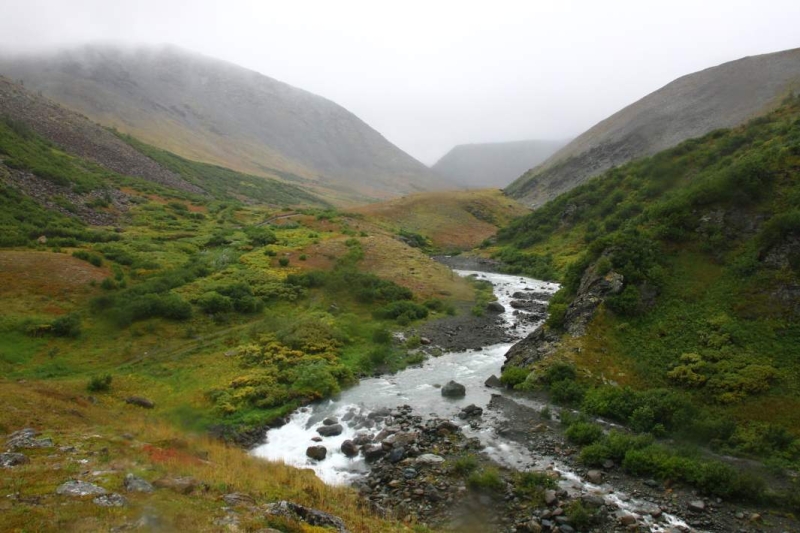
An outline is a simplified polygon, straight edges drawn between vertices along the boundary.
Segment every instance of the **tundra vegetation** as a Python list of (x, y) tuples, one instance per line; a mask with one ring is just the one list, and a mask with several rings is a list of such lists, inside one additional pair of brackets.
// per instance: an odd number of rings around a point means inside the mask
[[(581, 459), (593, 466), (611, 458), (632, 473), (688, 482), (713, 495), (760, 498), (766, 495), (800, 509), (797, 482), (785, 477), (782, 491), (720, 462), (708, 460), (693, 444), (723, 454), (759, 459), (779, 473), (800, 469), (800, 375), (797, 371), (800, 319), (800, 97), (789, 97), (778, 110), (735, 129), (715, 131), (653, 156), (611, 170), (562, 195), (499, 231), (497, 246), (486, 245), (484, 250), (509, 264), (509, 271), (560, 279), (564, 287), (553, 297), (546, 328), (562, 337), (560, 347), (552, 357), (526, 368), (508, 368), (501, 379), (518, 389), (546, 389), (557, 402), (624, 424), (636, 434), (615, 432), (605, 435), (586, 420), (568, 421), (567, 438), (584, 446)], [(570, 312), (590, 279), (621, 275), (624, 285), (594, 312), (583, 335), (570, 335)], [(665, 437), (690, 445), (679, 450), (659, 443)]]

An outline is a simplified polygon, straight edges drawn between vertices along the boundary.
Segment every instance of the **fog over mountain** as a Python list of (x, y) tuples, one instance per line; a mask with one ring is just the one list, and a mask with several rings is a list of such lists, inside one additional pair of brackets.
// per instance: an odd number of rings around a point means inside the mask
[(230, 63), (210, 58), (172, 46), (135, 48), (101, 45), (90, 45), (48, 54), (30, 54), (0, 59), (0, 73), (24, 82), (26, 86), (103, 124), (131, 134), (144, 141), (192, 159), (217, 164), (248, 173), (299, 181), (307, 180), (332, 190), (327, 195), (362, 201), (445, 187), (445, 182), (344, 108), (324, 98)]
[(496, 143), (469, 144), (456, 146), (433, 165), (432, 170), (449, 179), (454, 183), (468, 188), (505, 187), (522, 174), (542, 162), (568, 142), (564, 140), (527, 140), (514, 142)]

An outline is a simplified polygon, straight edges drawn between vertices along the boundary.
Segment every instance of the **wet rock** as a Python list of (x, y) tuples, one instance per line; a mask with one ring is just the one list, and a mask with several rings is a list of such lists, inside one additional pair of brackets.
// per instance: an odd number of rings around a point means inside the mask
[(489, 302), (486, 306), (486, 310), (493, 313), (501, 313), (505, 312), (505, 307), (501, 304), (499, 302), (493, 301), (494, 302)]
[(99, 506), (104, 507), (123, 507), (127, 505), (127, 500), (121, 495), (117, 493), (110, 494), (105, 494), (97, 496), (93, 499), (93, 503)]
[(413, 479), (417, 477), (418, 473), (416, 469), (412, 468), (408, 467), (410, 468), (405, 468), (402, 473), (404, 478), (407, 479)]
[(591, 483), (598, 485), (602, 483), (603, 479), (603, 475), (601, 471), (597, 470), (589, 470), (586, 475), (587, 480)]
[(152, 484), (145, 480), (131, 473), (128, 473), (125, 478), (123, 484), (127, 492), (137, 492), (148, 493), (153, 492), (154, 488)]
[(340, 449), (345, 456), (350, 457), (355, 457), (358, 453), (358, 448), (354, 441), (349, 439), (344, 441), (341, 445)]
[(9, 468), (21, 465), (31, 463), (28, 457), (20, 453), (0, 453), (0, 467)]
[(688, 508), (691, 512), (700, 513), (704, 512), (706, 508), (705, 502), (702, 500), (693, 500), (688, 503)]
[(307, 448), (306, 453), (308, 457), (317, 461), (321, 461), (325, 459), (327, 455), (327, 448), (324, 446), (318, 445), (316, 446), (311, 446)]
[(255, 505), (255, 499), (251, 496), (247, 494), (241, 493), (228, 493), (230, 494), (225, 494), (222, 498), (224, 502), (228, 505), (233, 507), (237, 506), (250, 505)]
[(367, 445), (373, 441), (373, 435), (366, 433), (358, 433), (353, 440), (356, 445), (361, 446)]
[(636, 524), (637, 520), (635, 516), (629, 513), (621, 511), (617, 514), (617, 518), (620, 524), (627, 527)]
[(416, 462), (419, 464), (441, 464), (446, 460), (442, 456), (429, 453), (425, 453), (427, 454), (423, 454), (416, 458)]
[(355, 412), (351, 410), (352, 411), (348, 411), (342, 418), (342, 421), (347, 422), (348, 422), (355, 417)]
[(170, 478), (166, 477), (153, 481), (153, 486), (157, 488), (168, 489), (181, 494), (190, 494), (200, 486), (200, 484), (196, 479), (189, 477), (182, 477)]
[(137, 396), (132, 396), (125, 399), (125, 403), (148, 409), (152, 409), (155, 407), (155, 403), (153, 401), (143, 397)]
[(323, 441), (322, 437), (318, 436), (315, 436), (310, 439), (314, 442), (321, 442)]
[(446, 384), (442, 387), (441, 392), (442, 396), (456, 398), (465, 396), (466, 392), (464, 385), (458, 383), (452, 380)]
[(284, 517), (296, 521), (302, 521), (313, 526), (332, 528), (339, 533), (349, 533), (343, 520), (340, 518), (330, 514), (284, 500), (279, 502), (268, 504), (266, 507), (266, 513), (275, 516)]
[(588, 507), (602, 507), (605, 503), (604, 499), (598, 495), (592, 494), (586, 494), (582, 495), (580, 499), (583, 504)]
[(448, 420), (444, 420), (437, 424), (436, 427), (437, 432), (442, 433), (456, 433), (460, 431), (460, 427), (456, 424)]
[(56, 494), (64, 496), (80, 497), (90, 495), (103, 495), (107, 494), (106, 489), (92, 483), (76, 480), (70, 480), (59, 486), (56, 490)]
[(374, 462), (382, 458), (386, 453), (382, 446), (378, 445), (367, 445), (361, 449), (367, 463)]
[(502, 382), (500, 380), (496, 375), (492, 375), (484, 382), (484, 386), (488, 387), (489, 388), (502, 388), (503, 386)]
[(335, 436), (340, 435), (343, 431), (343, 426), (339, 424), (330, 425), (318, 427), (316, 431), (323, 437)]
[(338, 419), (335, 417), (329, 417), (325, 419), (322, 422), (324, 426), (330, 426), (335, 425), (339, 423)]
[(458, 416), (459, 418), (464, 419), (476, 417), (480, 417), (483, 413), (483, 409), (473, 404), (471, 404), (466, 407), (462, 409)]
[(387, 458), (390, 463), (396, 463), (404, 459), (405, 455), (405, 450), (402, 446), (391, 450)]

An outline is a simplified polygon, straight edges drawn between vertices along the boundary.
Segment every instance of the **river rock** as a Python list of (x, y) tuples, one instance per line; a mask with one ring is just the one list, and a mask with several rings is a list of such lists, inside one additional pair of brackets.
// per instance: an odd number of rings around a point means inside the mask
[(104, 507), (122, 507), (127, 505), (127, 500), (121, 495), (117, 493), (110, 494), (105, 494), (97, 496), (93, 499), (93, 503), (99, 506)]
[(705, 511), (706, 507), (704, 500), (693, 500), (688, 503), (688, 509), (693, 512), (700, 513)]
[(581, 502), (588, 507), (595, 507), (593, 508), (602, 507), (605, 503), (603, 498), (597, 495), (593, 494), (585, 494), (580, 497)]
[(340, 449), (345, 456), (350, 457), (355, 457), (358, 453), (358, 448), (354, 441), (349, 439), (344, 441), (341, 445)]
[(367, 445), (361, 449), (362, 452), (365, 458), (366, 462), (370, 463), (378, 460), (383, 457), (386, 453), (382, 446), (378, 445)]
[(28, 457), (20, 453), (0, 453), (0, 466), (2, 467), (9, 468), (21, 465), (31, 463)]
[(311, 446), (307, 448), (306, 453), (308, 457), (317, 461), (321, 461), (325, 459), (327, 455), (327, 449), (325, 446), (317, 445), (315, 446)]
[(339, 423), (338, 419), (335, 417), (329, 417), (324, 419), (322, 423), (326, 426), (330, 426), (335, 425)]
[(465, 386), (456, 382), (452, 380), (446, 384), (442, 387), (441, 392), (442, 396), (447, 397), (451, 397), (456, 398), (465, 396), (466, 392)]
[(636, 517), (632, 514), (622, 511), (620, 511), (617, 516), (619, 523), (626, 527), (635, 524), (637, 521)]
[(358, 433), (353, 440), (354, 444), (358, 446), (363, 446), (368, 444), (372, 442), (374, 437), (372, 434), (364, 433)]
[(128, 473), (125, 478), (123, 483), (126, 491), (131, 492), (151, 493), (154, 489), (153, 485), (141, 478), (131, 473)]
[(483, 413), (483, 409), (473, 404), (471, 404), (466, 407), (462, 409), (458, 416), (459, 418), (463, 419), (476, 417), (480, 417)]
[(102, 495), (107, 494), (106, 489), (92, 483), (76, 480), (70, 480), (59, 486), (56, 490), (56, 494), (64, 496), (80, 497), (90, 495)]
[(484, 383), (484, 387), (485, 386), (489, 388), (501, 388), (503, 387), (502, 383), (499, 378), (495, 375), (491, 375)]
[(558, 504), (558, 500), (555, 490), (546, 490), (544, 493), (544, 499), (547, 506), (552, 506)]
[(323, 437), (335, 436), (340, 435), (343, 431), (343, 426), (339, 424), (330, 425), (318, 427), (316, 431)]
[(490, 312), (497, 313), (502, 313), (506, 310), (504, 306), (498, 302), (494, 301), (493, 302), (489, 302), (486, 306), (486, 310)]
[(586, 475), (587, 480), (591, 483), (597, 485), (601, 484), (603, 479), (603, 475), (601, 471), (597, 470), (589, 470)]
[(390, 463), (395, 463), (399, 462), (404, 459), (405, 455), (405, 449), (402, 447), (398, 447), (391, 450), (387, 458)]
[(125, 399), (125, 403), (148, 409), (152, 409), (155, 407), (155, 403), (153, 401), (143, 397), (137, 396), (132, 396)]

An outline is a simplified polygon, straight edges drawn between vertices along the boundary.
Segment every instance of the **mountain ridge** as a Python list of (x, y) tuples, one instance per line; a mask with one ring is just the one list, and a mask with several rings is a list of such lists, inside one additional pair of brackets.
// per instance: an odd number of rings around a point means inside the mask
[(507, 193), (531, 206), (538, 206), (594, 176), (639, 157), (650, 156), (690, 138), (701, 136), (715, 129), (732, 127), (775, 108), (790, 91), (800, 89), (800, 48), (746, 57), (682, 76), (611, 115), (579, 136), (540, 165), (521, 176), (506, 189)]
[(401, 194), (445, 187), (445, 182), (343, 107), (325, 98), (237, 65), (171, 46), (123, 48), (110, 45), (87, 45), (55, 53), (0, 58), (0, 72), (23, 81), (30, 88), (100, 123), (187, 158), (230, 168), (241, 172), (282, 179), (280, 172), (289, 173), (310, 181), (330, 197), (346, 203), (397, 196)]

